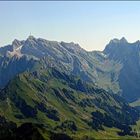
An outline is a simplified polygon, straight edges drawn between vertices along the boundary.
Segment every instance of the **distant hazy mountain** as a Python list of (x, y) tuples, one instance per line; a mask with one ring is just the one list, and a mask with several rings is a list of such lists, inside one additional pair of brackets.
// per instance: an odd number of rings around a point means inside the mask
[(110, 43), (108, 44), (103, 52), (107, 55), (110, 61), (113, 60), (115, 61), (115, 63), (121, 64), (121, 68), (119, 72), (118, 78), (119, 86), (120, 84), (120, 89), (122, 89), (122, 96), (129, 101), (133, 101), (139, 98), (140, 96), (140, 59), (140, 42), (138, 41), (134, 43), (128, 43), (125, 38), (120, 39), (122, 40), (113, 39), (115, 40), (110, 41)]
[[(61, 42), (52, 41), (48, 41), (43, 39), (37, 39), (30, 35), (26, 41), (22, 41), (14, 40), (12, 44), (4, 47), (0, 48), (1, 61), (2, 61), (8, 58), (10, 60), (14, 58), (12, 57), (16, 58), (16, 62), (23, 58), (21, 57), (27, 57), (25, 58), (29, 59), (24, 61), (28, 61), (32, 58), (34, 60), (44, 62), (44, 68), (46, 64), (52, 67), (56, 67), (69, 73), (79, 76), (83, 79), (87, 81), (97, 82), (98, 84), (101, 83), (101, 86), (105, 84), (100, 82), (104, 78), (106, 79), (108, 83), (110, 83), (109, 79), (108, 77), (104, 77), (101, 75), (105, 72), (107, 76), (109, 72), (116, 67), (114, 63), (108, 61), (105, 55), (101, 52), (88, 52), (81, 48), (78, 44)], [(118, 84), (115, 83), (116, 90), (117, 90)], [(12, 73), (13, 69), (12, 68), (10, 69), (8, 68)], [(8, 61), (7, 63), (7, 67), (9, 65)], [(1, 84), (0, 84), (1, 87), (3, 85)], [(110, 84), (106, 85), (110, 86)], [(18, 69), (17, 72), (18, 74)], [(3, 82), (6, 83), (8, 82)]]
[(139, 94), (140, 88), (139, 83), (140, 85), (140, 76), (139, 59), (140, 61), (139, 52), (139, 48), (140, 42), (138, 41), (134, 43), (128, 43), (126, 39), (122, 38), (121, 40), (115, 39), (111, 40), (103, 52), (97, 51), (88, 52), (80, 47), (78, 44), (61, 42), (53, 41), (49, 41), (44, 39), (38, 38), (38, 39), (30, 35), (26, 40), (22, 41), (14, 40), (12, 45), (8, 45), (0, 48), (0, 64), (1, 62), (0, 69), (0, 87), (4, 87), (8, 82), (11, 79), (17, 74), (27, 70), (32, 70), (36, 63), (41, 63), (44, 68), (50, 67), (54, 67), (59, 70), (67, 72), (68, 74), (72, 74), (78, 76), (82, 79), (93, 83), (106, 90), (123, 96), (126, 100), (131, 101), (137, 100), (140, 96)]

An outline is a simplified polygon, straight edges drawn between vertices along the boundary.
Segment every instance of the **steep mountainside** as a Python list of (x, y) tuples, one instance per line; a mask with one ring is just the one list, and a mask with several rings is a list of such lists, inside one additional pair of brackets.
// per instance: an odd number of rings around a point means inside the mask
[(68, 74), (72, 74), (79, 77), (83, 80), (97, 84), (100, 87), (110, 92), (123, 96), (127, 101), (131, 102), (136, 100), (140, 97), (139, 93), (140, 89), (139, 87), (140, 81), (139, 54), (140, 42), (138, 41), (134, 43), (128, 43), (124, 37), (120, 40), (116, 39), (111, 40), (103, 52), (97, 51), (88, 52), (80, 47), (78, 44), (61, 42), (53, 41), (49, 41), (44, 39), (38, 38), (32, 37), (34, 36), (29, 36), (25, 41), (14, 40), (12, 44), (0, 48), (0, 82), (0, 87), (3, 88), (15, 75), (25, 71), (31, 71), (36, 64), (37, 63), (42, 63), (43, 68), (51, 67), (55, 67), (56, 69), (65, 71)]
[[(74, 138), (80, 137), (78, 134), (84, 131), (92, 131), (97, 134), (101, 131), (111, 128), (117, 128), (116, 134), (110, 137), (118, 137), (122, 135), (129, 135), (135, 137), (135, 133), (132, 130), (130, 126), (135, 124), (139, 117), (139, 112), (130, 106), (123, 100), (117, 95), (113, 95), (98, 87), (90, 83), (85, 82), (80, 79), (75, 77), (71, 75), (68, 75), (55, 69), (48, 69), (49, 70), (39, 69), (30, 73), (26, 72), (17, 76), (2, 90), (0, 92), (0, 114), (10, 121), (14, 121), (18, 125), (25, 123), (32, 123), (44, 125), (42, 127), (49, 131), (53, 131), (56, 133), (65, 133), (69, 135)], [(111, 136), (111, 131), (106, 134)], [(97, 136), (91, 136), (92, 139)]]
[(105, 54), (109, 56), (107, 57), (111, 60), (113, 60), (117, 63), (120, 63), (122, 66), (121, 70), (119, 71), (118, 82), (119, 80), (120, 89), (122, 89), (122, 96), (129, 101), (133, 101), (139, 99), (140, 95), (140, 58), (140, 42), (138, 41), (134, 43), (129, 43), (123, 38), (120, 40), (115, 39), (110, 42), (106, 47), (104, 51)]
[[(106, 55), (105, 55), (101, 52), (88, 52), (81, 48), (78, 44), (61, 42), (51, 41), (46, 40), (42, 39), (37, 39), (30, 35), (26, 41), (22, 41), (14, 40), (12, 44), (1, 48), (0, 49), (1, 62), (3, 63), (6, 61), (6, 66), (1, 65), (0, 72), (1, 78), (0, 76), (0, 80), (4, 82), (0, 83), (0, 87), (4, 87), (8, 82), (9, 80), (15, 76), (15, 74), (22, 72), (26, 70), (31, 69), (32, 65), (29, 67), (29, 65), (23, 65), (24, 68), (21, 67), (21, 70), (19, 64), (21, 60), (25, 59), (23, 63), (23, 64), (27, 64), (28, 62), (31, 58), (35, 61), (37, 61), (41, 59), (42, 63), (44, 63), (44, 67), (48, 66), (54, 67), (61, 70), (62, 69), (68, 73), (68, 74), (72, 74), (78, 76), (82, 79), (88, 81), (96, 82), (98, 85), (108, 90), (112, 89), (113, 86), (113, 92), (115, 93), (119, 92), (119, 85), (115, 78), (114, 79), (115, 83), (110, 80), (112, 75), (112, 73), (117, 73), (120, 69), (120, 65), (108, 60)], [(5, 80), (3, 77), (3, 73), (2, 69), (6, 69), (6, 68), (13, 73), (13, 75), (7, 76)], [(10, 65), (14, 65), (11, 63), (15, 63), (15, 62), (11, 61), (12, 58), (16, 59), (16, 67), (15, 68), (8, 66)], [(4, 75), (8, 75), (8, 71), (5, 71)], [(8, 58), (9, 61), (7, 61)]]
[[(140, 44), (138, 40), (136, 43), (128, 43), (124, 37), (120, 40), (116, 39), (111, 40), (103, 52), (97, 51), (88, 52), (80, 47), (78, 44), (52, 41), (42, 39), (29, 36), (27, 39), (22, 41), (16, 40), (10, 45), (0, 48), (0, 114), (2, 117), (0, 120), (0, 127), (4, 130), (0, 134), (0, 139), (6, 139), (10, 137), (14, 139), (20, 139), (27, 139), (23, 136), (28, 133), (29, 139), (38, 137), (41, 139), (55, 140), (58, 136), (60, 140), (65, 139), (69, 140), (74, 139), (78, 139), (103, 138), (100, 136), (104, 136), (107, 138), (136, 138), (137, 134), (135, 130), (132, 130), (132, 125), (135, 125), (139, 118), (140, 112), (133, 107), (130, 107), (126, 100), (130, 102), (137, 100), (130, 105), (135, 106), (139, 100), (139, 82), (139, 69), (139, 52)], [(28, 130), (22, 135), (21, 133), (24, 129)], [(124, 100), (119, 96), (120, 95), (126, 99)]]

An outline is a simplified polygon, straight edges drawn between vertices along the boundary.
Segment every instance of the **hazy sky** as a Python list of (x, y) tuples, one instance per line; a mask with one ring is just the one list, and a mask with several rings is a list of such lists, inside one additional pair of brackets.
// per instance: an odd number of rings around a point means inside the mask
[(140, 39), (140, 2), (119, 2), (121, 1), (115, 2), (104, 2), (106, 1), (92, 2), (79, 1), (75, 2), (70, 1), (64, 2), (57, 1), (47, 2), (16, 2), (18, 1), (13, 2), (7, 1), (8, 2), (1, 1), (0, 4), (0, 46), (6, 45), (11, 43), (15, 38), (20, 39), (26, 39), (29, 35), (31, 31), (33, 36), (38, 37), (45, 38), (49, 40), (53, 40), (79, 43), (81, 46), (87, 50), (103, 50), (105, 46), (109, 41), (110, 39), (115, 38), (120, 38), (124, 36), (129, 42), (133, 42)]

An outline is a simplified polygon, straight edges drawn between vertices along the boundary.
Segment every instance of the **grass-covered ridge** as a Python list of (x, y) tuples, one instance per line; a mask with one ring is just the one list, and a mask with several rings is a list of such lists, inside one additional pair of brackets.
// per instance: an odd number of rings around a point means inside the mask
[(78, 77), (75, 77), (71, 75), (68, 75), (55, 69), (49, 69), (47, 70), (41, 69), (36, 71), (30, 72), (25, 72), (19, 75), (14, 79), (10, 81), (8, 85), (0, 92), (0, 112), (6, 119), (15, 123), (19, 126), (22, 124), (27, 123), (37, 124), (41, 125), (44, 130), (40, 130), (38, 127), (40, 133), (44, 139), (53, 139), (51, 135), (52, 131), (57, 134), (65, 133), (74, 139), (86, 138), (87, 137), (95, 138), (99, 138), (103, 135), (108, 138), (110, 137), (115, 138), (123, 137), (134, 138), (135, 134), (131, 130), (130, 126), (135, 124), (139, 117), (139, 112), (130, 106), (126, 103), (119, 97), (115, 95), (112, 95), (104, 90), (99, 88), (92, 83), (88, 83), (82, 80)]

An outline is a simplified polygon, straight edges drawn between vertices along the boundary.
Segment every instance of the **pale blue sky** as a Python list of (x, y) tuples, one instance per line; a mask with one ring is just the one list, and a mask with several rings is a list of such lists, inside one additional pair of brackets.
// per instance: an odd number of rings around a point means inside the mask
[(74, 41), (72, 42), (78, 43), (87, 50), (103, 50), (105, 46), (109, 41), (110, 39), (115, 38), (120, 38), (124, 36), (129, 42), (133, 42), (140, 39), (140, 2), (132, 2), (128, 1), (120, 2), (121, 1), (115, 2), (116, 1), (108, 2), (103, 1), (95, 2), (78, 1), (76, 2), (72, 1), (62, 2), (58, 1), (58, 2), (54, 1), (50, 2), (39, 2), (35, 1), (27, 2), (16, 2), (18, 1), (13, 2), (7, 1), (8, 2), (1, 1), (0, 4), (0, 46), (6, 45), (11, 43), (15, 38), (20, 39), (25, 39), (29, 36), (30, 32), (36, 37), (47, 38), (45, 39), (51, 40), (64, 41), (69, 42)]

